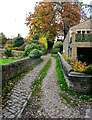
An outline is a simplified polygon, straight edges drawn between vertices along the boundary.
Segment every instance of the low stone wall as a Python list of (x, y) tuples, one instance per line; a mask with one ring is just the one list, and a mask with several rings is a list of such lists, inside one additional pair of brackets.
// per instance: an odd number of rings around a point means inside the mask
[(0, 65), (0, 67), (2, 67), (2, 69), (0, 71), (1, 73), (2, 71), (2, 84), (4, 84), (10, 79), (23, 71), (27, 68), (34, 64), (36, 64), (40, 59), (41, 58), (36, 59), (32, 59), (28, 57), (23, 59), (22, 59), (11, 62), (4, 65)]
[[(23, 52), (23, 51), (12, 50), (12, 55), (15, 57), (20, 57)], [(0, 49), (0, 56), (1, 58), (4, 54), (5, 49)]]
[(58, 51), (58, 57), (60, 61), (63, 72), (67, 83), (68, 88), (78, 93), (91, 94), (92, 94), (91, 92), (92, 90), (92, 76), (90, 75), (84, 74), (86, 73), (73, 72), (73, 69), (71, 67), (65, 60)]

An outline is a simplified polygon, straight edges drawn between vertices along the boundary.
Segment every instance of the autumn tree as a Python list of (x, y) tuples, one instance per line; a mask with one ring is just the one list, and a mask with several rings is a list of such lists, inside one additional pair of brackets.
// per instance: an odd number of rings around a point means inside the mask
[(34, 14), (33, 14), (30, 12), (27, 18), (27, 23), (26, 23), (27, 25), (30, 29), (30, 38), (33, 38), (31, 37), (35, 35), (33, 34), (39, 34), (40, 37), (42, 33), (43, 34), (47, 37), (48, 42), (49, 41), (54, 40), (55, 38), (55, 36), (59, 36), (60, 32), (64, 33), (64, 28), (66, 27), (68, 32), (68, 30), (69, 28), (79, 23), (80, 21), (81, 20), (85, 18), (84, 16), (84, 12), (82, 8), (77, 3), (61, 2), (62, 3), (54, 2), (41, 2), (36, 4)]

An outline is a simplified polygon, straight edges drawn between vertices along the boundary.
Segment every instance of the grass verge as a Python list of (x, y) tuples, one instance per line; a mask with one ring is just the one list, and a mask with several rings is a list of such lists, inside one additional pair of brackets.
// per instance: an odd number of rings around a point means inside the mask
[[(53, 56), (56, 60), (56, 70), (58, 82), (58, 84), (60, 87), (62, 91), (64, 91), (70, 95), (80, 99), (83, 101), (84, 100), (91, 102), (92, 102), (92, 95), (88, 95), (80, 94), (76, 93), (71, 90), (67, 88), (67, 84), (65, 79), (64, 76), (63, 72), (61, 68), (60, 62), (57, 55), (51, 55), (52, 58)], [(79, 101), (76, 100), (76, 101), (70, 98), (63, 93), (60, 93), (60, 96), (62, 96), (62, 98), (66, 100), (68, 104), (69, 103), (71, 106), (76, 106), (74, 105), (78, 106)]]
[(19, 80), (24, 76), (31, 70), (36, 66), (40, 64), (42, 61), (43, 63), (43, 59), (40, 59), (37, 63), (31, 66), (26, 69), (21, 73), (9, 80), (7, 84), (6, 82), (6, 84), (2, 86), (2, 108), (4, 109), (7, 105), (8, 104), (7, 101), (9, 99), (10, 93), (17, 81)]
[(16, 59), (12, 59), (0, 58), (0, 65), (1, 65), (11, 62), (18, 60), (16, 57)]
[(41, 98), (43, 94), (42, 93), (41, 84), (42, 86), (42, 81), (45, 77), (50, 66), (51, 66), (51, 61), (52, 63), (51, 59), (49, 59), (45, 66), (43, 68), (40, 72), (38, 76), (33, 82), (31, 87), (32, 93), (32, 94), (29, 100), (27, 101), (27, 105), (24, 111), (23, 112), (22, 116), (25, 116), (22, 118), (25, 118), (29, 116), (30, 114), (30, 118), (37, 118), (38, 115), (39, 117), (40, 118), (45, 118), (45, 117), (40, 111), (39, 113), (41, 105), (40, 102)]
[(42, 81), (45, 77), (50, 66), (51, 66), (51, 62), (52, 62), (50, 58), (49, 61), (47, 63), (40, 72), (38, 76), (34, 81), (31, 88), (32, 90), (32, 95), (39, 94), (41, 91), (41, 87)]

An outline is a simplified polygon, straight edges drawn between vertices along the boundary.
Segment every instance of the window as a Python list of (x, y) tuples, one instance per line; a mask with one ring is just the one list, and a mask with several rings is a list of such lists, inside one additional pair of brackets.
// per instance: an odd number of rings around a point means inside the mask
[(90, 31), (87, 31), (87, 34), (90, 34)]
[(77, 34), (81, 34), (81, 31), (77, 31)]

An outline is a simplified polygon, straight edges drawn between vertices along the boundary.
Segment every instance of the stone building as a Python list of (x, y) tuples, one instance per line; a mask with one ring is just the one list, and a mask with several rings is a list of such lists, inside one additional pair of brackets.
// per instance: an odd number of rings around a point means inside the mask
[(88, 64), (92, 64), (92, 19), (88, 19), (87, 21), (81, 23), (70, 28), (66, 37), (63, 43), (63, 53), (66, 53), (68, 58), (69, 57), (71, 56), (73, 59), (77, 59), (83, 61), (81, 62), (86, 62)]

